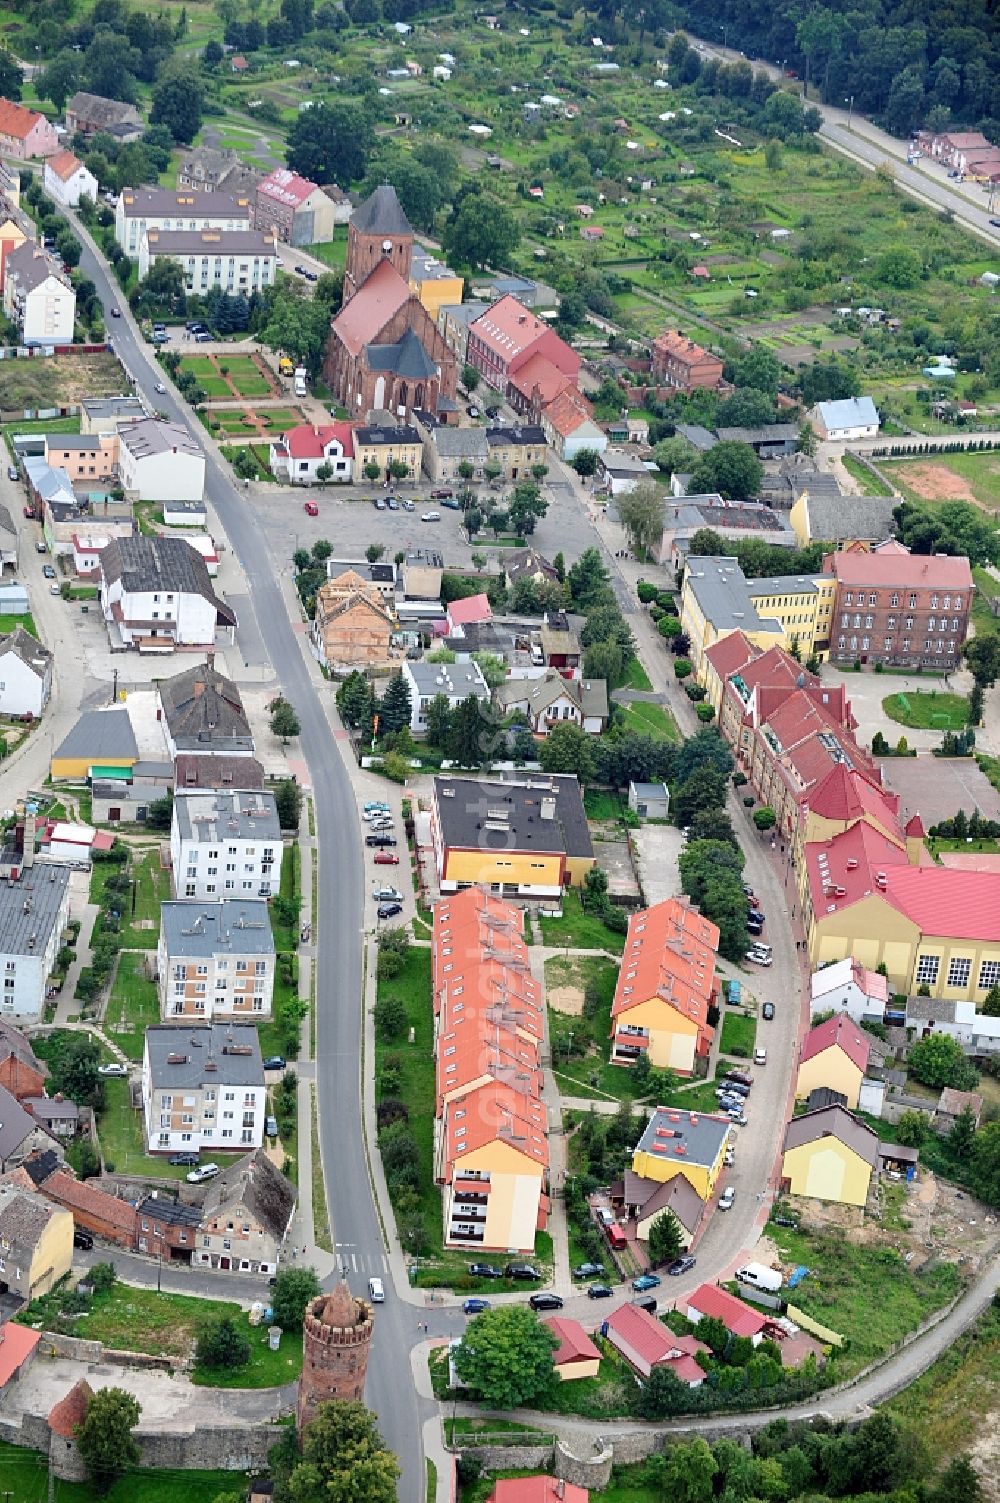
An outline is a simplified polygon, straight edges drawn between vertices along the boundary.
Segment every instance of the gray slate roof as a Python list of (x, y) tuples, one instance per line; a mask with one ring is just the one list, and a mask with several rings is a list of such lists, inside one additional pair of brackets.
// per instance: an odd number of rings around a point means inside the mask
[(355, 445), (375, 445), (398, 446), (404, 444), (416, 444), (420, 442), (419, 435), (412, 425), (387, 426), (375, 425), (359, 426), (355, 431)]
[(40, 679), (44, 678), (52, 660), (52, 653), (22, 627), (18, 626), (6, 636), (0, 635), (0, 659), (8, 652), (13, 654)]
[(809, 531), (811, 539), (834, 542), (844, 539), (857, 539), (869, 541), (882, 541), (894, 533), (893, 508), (899, 503), (896, 497), (866, 496), (814, 491), (813, 486), (806, 482)]
[(202, 1221), (216, 1218), (230, 1206), (241, 1203), (253, 1219), (280, 1243), (287, 1231), (296, 1201), (295, 1189), (268, 1157), (262, 1148), (238, 1161), (211, 1182), (202, 1210)]
[(0, 1086), (0, 1166), (6, 1161), (32, 1132), (41, 1126), (4, 1087)]
[(239, 738), (252, 744), (252, 733), (237, 686), (222, 674), (207, 665), (198, 665), (159, 684), (159, 694), (167, 726), (175, 742), (183, 738), (186, 742), (203, 744)]
[(88, 124), (100, 129), (109, 129), (113, 126), (127, 124), (142, 125), (142, 117), (133, 105), (83, 91), (77, 91), (66, 103), (66, 111), (84, 119)]
[[(150, 1065), (150, 1077), (153, 1090), (174, 1086), (182, 1089), (208, 1085), (264, 1086), (264, 1073), (257, 1029), (251, 1025), (214, 1023), (183, 1029), (173, 1025), (153, 1025), (146, 1029), (145, 1043)], [(205, 1069), (210, 1061), (215, 1068)]]
[(489, 691), (479, 667), (474, 662), (445, 664), (416, 661), (407, 664), (408, 671), (412, 675), (418, 694), (422, 696), (444, 694), (451, 698), (465, 698), (472, 694), (482, 701), (489, 698)]
[(122, 581), (123, 589), (129, 594), (156, 591), (197, 594), (214, 605), (220, 621), (235, 626), (235, 613), (214, 591), (204, 558), (182, 538), (157, 537), (153, 538), (136, 535), (128, 538), (112, 539), (100, 553), (101, 567), (106, 582)]
[(412, 235), (413, 231), (394, 188), (387, 183), (378, 187), (352, 214), (351, 223), (358, 232), (369, 235), (383, 234), (391, 236)]
[(432, 430), (432, 442), (439, 455), (446, 458), (471, 459), (477, 458), (486, 459), (488, 455), (488, 447), (486, 431), (480, 427), (468, 428), (453, 427), (445, 425)]
[(10, 1023), (0, 1018), (0, 1060), (13, 1056), (22, 1063), (40, 1071), (45, 1076), (48, 1072), (47, 1066), (36, 1057), (28, 1038)]
[[(444, 846), (464, 849), (486, 847), (542, 852), (561, 851), (572, 857), (593, 857), (593, 849), (578, 780), (573, 775), (554, 775), (521, 782), (442, 776), (433, 780)], [(486, 825), (492, 822), (489, 810), (504, 810), (503, 829), (493, 833)], [(541, 799), (555, 796), (555, 818), (541, 818)]]
[(88, 397), (82, 400), (81, 407), (90, 421), (106, 418), (132, 418), (140, 421), (148, 415), (140, 399), (128, 396), (119, 395), (104, 398)]
[(203, 901), (170, 901), (160, 904), (161, 930), (168, 957), (208, 958), (216, 955), (235, 954), (269, 956), (275, 951), (267, 903), (262, 900), (224, 899), (217, 902)]
[(261, 231), (249, 229), (227, 230), (212, 229), (198, 230), (158, 230), (150, 231), (148, 238), (149, 253), (154, 258), (158, 256), (195, 256), (203, 253), (211, 255), (242, 255), (265, 256), (275, 254), (274, 239)]
[(793, 424), (774, 423), (757, 428), (742, 427), (738, 426), (717, 428), (716, 432), (720, 441), (736, 441), (751, 445), (755, 443), (774, 443), (798, 441), (799, 428)]
[(11, 957), (43, 954), (61, 910), (70, 874), (69, 866), (47, 862), (43, 865), (23, 870), (19, 878), (0, 884), (0, 956)]
[(408, 379), (422, 379), (437, 375), (437, 368), (427, 353), (418, 337), (408, 328), (396, 344), (379, 345), (371, 344), (365, 347), (370, 370), (388, 371)]
[(174, 762), (174, 785), (176, 790), (191, 789), (235, 788), (245, 790), (263, 790), (264, 776), (262, 765), (254, 758), (206, 753), (200, 754), (179, 752)]
[(0, 1196), (0, 1241), (12, 1266), (30, 1267), (31, 1257), (38, 1242), (52, 1219), (62, 1209), (34, 1191), (18, 1187), (9, 1187)]
[(711, 621), (717, 632), (734, 629), (747, 630), (762, 630), (763, 623), (751, 598), (747, 582), (735, 558), (722, 556), (710, 557), (699, 557), (689, 559), (686, 578), (690, 589), (707, 620)]
[(92, 763), (100, 764), (107, 757), (138, 757), (138, 748), (128, 710), (122, 706), (104, 709), (87, 711), (80, 716), (75, 725), (53, 754), (55, 758), (89, 758)]

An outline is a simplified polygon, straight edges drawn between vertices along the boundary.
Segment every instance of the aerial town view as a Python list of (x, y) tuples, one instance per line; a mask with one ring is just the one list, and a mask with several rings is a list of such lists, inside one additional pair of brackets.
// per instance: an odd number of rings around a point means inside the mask
[(990, 0), (934, 7), (733, 0), (499, 0), (489, 13), (460, 0), (6, 0), (0, 18), (0, 1499), (35, 1503), (1000, 1503), (1000, 24)]

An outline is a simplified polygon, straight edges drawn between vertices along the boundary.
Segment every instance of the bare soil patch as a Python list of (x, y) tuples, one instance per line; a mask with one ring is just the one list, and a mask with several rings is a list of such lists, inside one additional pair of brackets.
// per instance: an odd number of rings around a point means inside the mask
[(904, 464), (897, 467), (899, 476), (909, 489), (922, 499), (933, 501), (963, 500), (976, 505), (980, 504), (967, 481), (945, 466), (933, 463)]
[(6, 360), (0, 363), (0, 411), (15, 412), (52, 407), (76, 407), (83, 397), (114, 395), (128, 390), (127, 383), (116, 357), (110, 354), (81, 354)]
[(584, 992), (582, 987), (572, 986), (560, 986), (547, 989), (547, 1000), (550, 1007), (555, 1011), (568, 1016), (581, 1016), (584, 1000)]

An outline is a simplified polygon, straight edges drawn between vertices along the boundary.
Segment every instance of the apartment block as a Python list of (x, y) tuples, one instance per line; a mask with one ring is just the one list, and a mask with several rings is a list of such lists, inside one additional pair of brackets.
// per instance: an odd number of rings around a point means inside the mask
[(256, 1022), (271, 1016), (275, 969), (275, 950), (267, 904), (264, 900), (224, 899), (214, 902), (171, 901), (161, 905), (161, 928), (157, 959), (161, 1016), (164, 1022), (186, 1023), (230, 1019)]
[(263, 1065), (256, 1026), (215, 1022), (181, 1031), (171, 1025), (155, 1025), (146, 1029), (142, 1069), (142, 1094), (147, 1150), (152, 1153), (191, 1150), (218, 1151), (258, 1149), (263, 1141), (266, 1107)]

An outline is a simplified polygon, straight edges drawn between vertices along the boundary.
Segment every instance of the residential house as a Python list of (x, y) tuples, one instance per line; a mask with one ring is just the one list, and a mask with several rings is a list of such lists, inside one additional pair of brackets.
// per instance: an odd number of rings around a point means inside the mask
[(465, 281), (428, 250), (415, 244), (412, 251), (409, 275), (409, 287), (440, 328), (440, 315), (442, 308), (461, 304)]
[(666, 783), (629, 781), (628, 807), (641, 821), (648, 820), (666, 821), (669, 817), (669, 789)]
[(470, 480), (483, 481), (483, 467), (490, 458), (486, 430), (479, 426), (463, 428), (437, 424), (426, 426), (415, 418), (416, 425), (423, 438), (422, 463), (424, 471), (435, 484), (462, 481), (465, 466), (471, 466)]
[(5, 98), (0, 98), (0, 155), (18, 160), (52, 157), (60, 150), (60, 140), (54, 126), (44, 115)]
[(868, 968), (849, 955), (814, 972), (811, 979), (811, 1013), (814, 1017), (818, 1014), (834, 1010), (838, 1016), (845, 1016), (860, 1026), (865, 1020), (883, 1024), (889, 998), (888, 980), (884, 976)]
[(582, 650), (578, 633), (570, 623), (568, 615), (561, 611), (545, 611), (539, 634), (539, 642), (544, 666), (562, 669), (579, 669), (582, 658)]
[(168, 751), (172, 760), (182, 752), (250, 759), (254, 751), (254, 739), (238, 687), (215, 668), (211, 660), (156, 683), (157, 719), (163, 727)]
[(594, 421), (590, 404), (582, 394), (573, 388), (561, 391), (541, 412), (541, 425), (547, 441), (563, 461), (570, 462), (584, 449), (601, 454), (608, 445), (608, 437), (604, 430)]
[(989, 1056), (1000, 1052), (1000, 1019), (977, 1011), (975, 1002), (968, 1000), (954, 1000), (936, 996), (907, 996), (904, 1018), (905, 1026), (923, 1039), (936, 1031), (945, 1034), (961, 1044), (966, 1053), (976, 1058)]
[(442, 305), (438, 310), (437, 325), (445, 340), (447, 346), (453, 353), (459, 365), (467, 363), (469, 327), (489, 306), (486, 301), (469, 301)]
[(676, 330), (667, 330), (654, 341), (652, 348), (652, 368), (654, 376), (665, 384), (685, 392), (700, 388), (717, 390), (722, 382), (723, 372), (723, 361), (705, 350)]
[(18, 327), (20, 342), (26, 346), (44, 346), (69, 345), (73, 342), (76, 298), (75, 291), (58, 260), (35, 241), (26, 241), (9, 251), (6, 257), (3, 293), (3, 310), (6, 317)]
[(274, 283), (278, 263), (276, 241), (258, 230), (226, 230), (211, 228), (192, 230), (171, 230), (148, 228), (141, 236), (138, 259), (140, 280), (146, 278), (153, 267), (161, 260), (175, 261), (183, 270), (187, 295), (204, 295), (209, 291), (220, 290), (231, 296), (251, 297)]
[(461, 638), (466, 628), (488, 623), (492, 620), (492, 610), (486, 592), (451, 601), (446, 608), (446, 621), (449, 634), (455, 637)]
[(715, 965), (720, 931), (685, 900), (672, 898), (631, 915), (624, 953), (611, 1011), (611, 1063), (633, 1065), (644, 1051), (654, 1068), (668, 1068), (686, 1075), (694, 1073), (697, 1060), (707, 1058), (715, 1028), (709, 1015), (719, 1009)]
[(869, 551), (876, 545), (892, 536), (894, 529), (893, 508), (899, 503), (895, 496), (846, 495), (838, 492), (816, 492), (807, 485), (794, 501), (788, 519), (799, 547), (804, 548), (817, 541), (828, 543), (839, 551)]
[[(0, 295), (4, 291), (7, 258), (11, 251), (24, 244), (31, 238), (31, 222), (2, 189), (0, 184)], [(0, 162), (0, 173), (4, 172), (4, 166)]]
[(6, 1174), (17, 1168), (34, 1152), (54, 1149), (54, 1141), (44, 1127), (4, 1088), (0, 1088), (0, 1174)]
[(796, 452), (799, 439), (799, 426), (793, 423), (770, 423), (757, 428), (734, 426), (717, 428), (715, 432), (720, 442), (739, 442), (751, 447), (761, 460), (772, 460)]
[(125, 425), (144, 420), (150, 414), (139, 397), (120, 395), (107, 397), (88, 397), (81, 400), (80, 407), (80, 432), (86, 435), (115, 434)]
[(271, 441), (269, 448), (269, 465), (274, 478), (289, 484), (314, 485), (321, 483), (318, 471), (323, 470), (322, 482), (349, 483), (353, 477), (354, 442), (352, 425), (342, 422), (322, 425), (297, 425)]
[(78, 90), (66, 103), (64, 115), (67, 135), (81, 134), (88, 137), (98, 133), (111, 135), (121, 145), (140, 139), (144, 131), (144, 123), (138, 110), (131, 104)]
[(757, 1310), (719, 1286), (703, 1284), (687, 1296), (685, 1313), (688, 1319), (696, 1324), (706, 1315), (720, 1320), (734, 1337), (747, 1337), (755, 1347), (760, 1344), (767, 1322), (766, 1317)]
[(247, 195), (172, 189), (124, 187), (121, 191), (116, 208), (115, 235), (117, 242), (130, 258), (138, 260), (144, 236), (150, 231), (191, 232), (208, 230), (248, 232), (251, 228), (251, 201)]
[(397, 625), (382, 588), (349, 566), (341, 574), (324, 582), (317, 593), (315, 614), (311, 629), (311, 638), (318, 657), (332, 670), (379, 667), (391, 659), (391, 643)]
[(560, 1382), (597, 1377), (601, 1358), (600, 1350), (578, 1321), (558, 1315), (545, 1317), (542, 1323), (550, 1329), (559, 1343), (553, 1357), (553, 1365)]
[(707, 1202), (683, 1173), (677, 1173), (665, 1181), (637, 1173), (630, 1167), (626, 1167), (621, 1185), (612, 1187), (612, 1198), (617, 1204), (619, 1197), (624, 1214), (635, 1223), (636, 1237), (648, 1243), (653, 1223), (666, 1212), (670, 1212), (681, 1228), (683, 1247), (690, 1247), (707, 1212)]
[(442, 894), (473, 884), (492, 885), (502, 895), (529, 897), (559, 897), (566, 886), (580, 886), (596, 862), (578, 782), (573, 775), (554, 775), (527, 781), (444, 776), (433, 779), (431, 829), (437, 873)]
[(503, 717), (516, 714), (522, 717), (534, 735), (545, 737), (558, 724), (568, 722), (576, 725), (589, 734), (600, 735), (607, 728), (609, 713), (607, 684), (605, 680), (566, 679), (555, 669), (548, 669), (538, 678), (508, 678), (493, 691), (494, 704)]
[(54, 1139), (73, 1139), (81, 1129), (81, 1110), (77, 1103), (58, 1095), (54, 1098), (42, 1097), (24, 1097), (21, 1103)]
[(150, 418), (129, 425), (119, 431), (119, 464), (121, 485), (127, 496), (135, 500), (148, 501), (186, 500), (201, 501), (204, 491), (205, 465), (204, 451), (183, 426), (164, 420)]
[(556, 567), (533, 547), (529, 546), (522, 549), (511, 550), (504, 554), (503, 567), (508, 586), (513, 587), (520, 581), (526, 579), (537, 585), (547, 582), (558, 583), (559, 579)]
[(81, 1181), (61, 1161), (59, 1153), (50, 1141), (24, 1163), (25, 1170), (42, 1195), (71, 1213), (75, 1226), (88, 1231), (131, 1252), (136, 1246), (136, 1209), (130, 1202), (99, 1189), (95, 1180)]
[(0, 714), (21, 718), (38, 719), (50, 699), (54, 656), (36, 638), (19, 626), (7, 634), (0, 634)]
[(157, 973), (162, 1021), (183, 1024), (193, 1019), (199, 1022), (228, 1019), (257, 1022), (271, 1016), (275, 973), (275, 949), (267, 903), (263, 900), (230, 898), (198, 904), (187, 901), (161, 903), (161, 924), (157, 955)]
[(487, 428), (486, 433), (490, 464), (500, 464), (503, 480), (511, 482), (528, 479), (535, 465), (545, 465), (548, 457), (546, 451), (546, 437), (541, 425), (515, 425)]
[(194, 791), (178, 789), (174, 796), (170, 844), (175, 897), (200, 900), (230, 896), (266, 898), (278, 890), (283, 845), (273, 792), (238, 791)]
[[(638, 1179), (662, 1185), (678, 1177), (684, 1178), (704, 1204), (712, 1197), (722, 1170), (731, 1124), (727, 1118), (658, 1106), (650, 1115), (633, 1152), (631, 1170)], [(628, 1198), (637, 1200), (644, 1187), (632, 1185)], [(645, 1218), (651, 1216), (648, 1198), (643, 1201)]]
[(876, 1133), (843, 1107), (834, 1105), (796, 1117), (788, 1124), (783, 1145), (782, 1186), (789, 1194), (862, 1207), (866, 1204), (871, 1179), (878, 1166), (878, 1138)]
[(0, 1246), (3, 1282), (6, 1295), (18, 1298), (25, 1304), (46, 1294), (70, 1272), (73, 1255), (74, 1223), (69, 1212), (56, 1206), (33, 1190), (4, 1184), (0, 1189)]
[(3, 975), (3, 988), (0, 994), (0, 1019), (38, 1021), (43, 1017), (46, 992), (69, 915), (69, 868), (56, 863), (34, 866), (34, 817), (25, 817), (20, 824), (22, 847), (5, 873), (6, 879), (0, 885), (0, 959)]
[(227, 631), (232, 638), (237, 621), (231, 608), (214, 592), (204, 559), (181, 538), (140, 536), (112, 540), (101, 552), (100, 602), (113, 646), (160, 652), (180, 647), (215, 648), (217, 627)]
[(871, 397), (854, 397), (839, 400), (818, 402), (809, 414), (816, 435), (822, 441), (844, 442), (877, 436), (880, 426), (878, 413)]
[(830, 660), (839, 663), (861, 661), (901, 668), (931, 667), (945, 672), (958, 667), (968, 631), (974, 585), (969, 560), (962, 556), (913, 554), (893, 540), (866, 552), (849, 551), (830, 554), (824, 561), (824, 570), (836, 580), (836, 602), (830, 642)]
[(35, 1098), (43, 1095), (49, 1068), (36, 1057), (28, 1039), (8, 1021), (0, 1017), (0, 1086), (16, 1099)]
[(176, 789), (229, 789), (238, 788), (242, 791), (262, 790), (264, 785), (263, 769), (260, 762), (254, 757), (197, 753), (179, 753), (174, 760), (174, 784)]
[(83, 712), (52, 756), (49, 771), (52, 780), (78, 782), (88, 780), (94, 767), (131, 769), (139, 759), (138, 748), (128, 709), (123, 706), (110, 706)]
[(190, 148), (181, 159), (177, 169), (176, 184), (177, 189), (189, 189), (196, 192), (225, 191), (229, 175), (243, 166), (236, 150), (202, 146)]
[(118, 434), (113, 432), (106, 434), (46, 434), (44, 440), (44, 460), (51, 468), (63, 470), (73, 484), (79, 484), (84, 491), (95, 480), (111, 480), (115, 474), (118, 462)]
[(824, 658), (830, 649), (837, 594), (827, 574), (746, 579), (735, 558), (698, 556), (688, 559), (682, 588), (680, 616), (682, 628), (691, 640), (690, 656), (702, 681), (705, 651), (722, 638), (737, 630), (756, 646), (794, 649), (802, 657)]
[(427, 733), (427, 708), (436, 697), (443, 695), (452, 711), (471, 695), (484, 706), (490, 702), (490, 691), (479, 665), (473, 661), (465, 663), (437, 663), (405, 660), (402, 665), (402, 676), (409, 689), (411, 701), (410, 729), (416, 736)]
[(824, 661), (830, 649), (836, 594), (828, 574), (814, 575), (785, 575), (752, 578), (747, 581), (748, 594), (761, 619), (777, 621), (785, 636), (785, 646), (804, 660), (814, 656)]
[(286, 168), (277, 168), (257, 183), (252, 220), (256, 229), (287, 244), (298, 247), (332, 241), (335, 221), (334, 204), (321, 187)]
[(43, 177), (45, 191), (52, 198), (66, 207), (76, 208), (84, 196), (96, 203), (99, 189), (97, 178), (89, 170), (73, 153), (67, 150), (62, 150), (49, 157), (44, 166)]
[(691, 1389), (699, 1388), (705, 1380), (706, 1371), (696, 1360), (696, 1354), (709, 1354), (710, 1348), (694, 1336), (678, 1336), (653, 1315), (639, 1305), (626, 1303), (615, 1309), (608, 1318), (604, 1328), (607, 1340), (642, 1379), (648, 1380), (655, 1368), (667, 1368), (683, 1384)]
[(29, 1369), (37, 1347), (41, 1340), (41, 1331), (23, 1326), (14, 1321), (7, 1321), (0, 1329), (0, 1392), (18, 1381)]
[(572, 1483), (541, 1474), (510, 1479), (498, 1479), (485, 1503), (588, 1503), (589, 1490)]
[(295, 1189), (260, 1147), (256, 1152), (238, 1161), (211, 1182), (203, 1207), (192, 1266), (266, 1277), (276, 1275), (297, 1204)]
[(359, 426), (354, 429), (354, 475), (371, 481), (371, 476), (366, 473), (370, 468), (379, 472), (378, 478), (391, 480), (390, 467), (394, 464), (406, 465), (409, 478), (416, 478), (420, 472), (423, 454), (423, 447), (417, 430), (413, 425), (401, 424), (394, 426), (372, 424)]
[(632, 493), (639, 484), (650, 480), (650, 471), (646, 462), (631, 452), (608, 447), (601, 455), (598, 466), (598, 482), (611, 498)]
[(949, 1086), (942, 1090), (934, 1115), (933, 1122), (934, 1130), (940, 1134), (946, 1134), (951, 1131), (959, 1117), (967, 1112), (971, 1114), (971, 1118), (974, 1128), (979, 1127), (984, 1105), (984, 1098), (978, 1092), (959, 1090)]
[[(467, 361), (481, 374), (487, 385), (508, 399), (516, 411), (523, 413), (548, 402), (566, 387), (575, 388), (581, 364), (580, 356), (567, 345), (546, 322), (527, 310), (515, 297), (507, 295), (495, 302), (469, 326)], [(541, 401), (536, 401), (536, 390), (541, 394)]]
[(134, 1229), (135, 1237), (134, 1250), (147, 1257), (155, 1257), (160, 1262), (176, 1262), (190, 1265), (194, 1259), (199, 1227), (202, 1219), (202, 1210), (198, 1205), (185, 1203), (162, 1195), (154, 1194), (143, 1197), (136, 1203)]
[(857, 1109), (861, 1085), (868, 1067), (869, 1051), (868, 1036), (847, 1015), (839, 1014), (810, 1028), (800, 1047), (795, 1093), (797, 1100), (805, 1100), (815, 1088), (829, 1087), (842, 1094), (846, 1107)]
[(440, 597), (443, 571), (443, 555), (435, 549), (407, 548), (401, 570), (403, 593), (407, 601), (419, 600), (438, 601)]
[(266, 1093), (261, 1055), (256, 1026), (216, 1022), (180, 1031), (169, 1025), (152, 1025), (146, 1029), (142, 1068), (142, 1094), (146, 1145), (149, 1153), (182, 1151), (256, 1149), (262, 1146), (266, 1111)]

